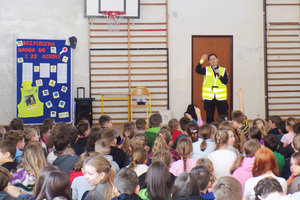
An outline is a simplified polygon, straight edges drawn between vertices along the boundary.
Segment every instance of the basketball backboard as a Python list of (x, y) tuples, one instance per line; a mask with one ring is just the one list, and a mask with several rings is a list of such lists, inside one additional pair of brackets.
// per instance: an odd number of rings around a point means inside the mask
[(100, 17), (104, 18), (106, 16), (102, 14), (102, 11), (124, 11), (127, 13), (122, 17), (125, 18), (140, 18), (140, 0), (85, 0), (85, 17), (90, 18), (96, 17)]

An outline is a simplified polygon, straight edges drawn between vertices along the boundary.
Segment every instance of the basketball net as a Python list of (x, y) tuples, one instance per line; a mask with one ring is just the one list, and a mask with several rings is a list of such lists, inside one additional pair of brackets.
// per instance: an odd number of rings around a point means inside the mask
[(102, 11), (102, 13), (105, 17), (107, 19), (108, 31), (112, 32), (119, 31), (119, 26), (120, 22), (123, 18), (123, 17), (126, 13), (123, 11)]

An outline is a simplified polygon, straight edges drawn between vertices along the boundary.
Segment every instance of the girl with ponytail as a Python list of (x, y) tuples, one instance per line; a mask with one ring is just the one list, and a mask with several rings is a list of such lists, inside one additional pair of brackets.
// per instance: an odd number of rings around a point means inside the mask
[(216, 146), (213, 140), (213, 130), (212, 126), (208, 124), (205, 124), (199, 128), (198, 135), (198, 141), (194, 142), (193, 143), (193, 151), (191, 157), (191, 158), (196, 159), (202, 158), (206, 156), (215, 150)]
[(197, 124), (193, 123), (189, 123), (187, 126), (187, 132), (189, 137), (191, 138), (192, 142), (194, 142), (198, 141), (199, 135), (198, 137), (199, 128)]
[(244, 152), (245, 156), (240, 156), (231, 167), (230, 172), (232, 175), (232, 177), (236, 178), (241, 184), (244, 190), (245, 183), (248, 179), (253, 177), (252, 173), (252, 169), (254, 162), (254, 156), (257, 150), (261, 148), (261, 146), (260, 142), (256, 139), (251, 139), (244, 144)]
[(230, 142), (229, 137), (229, 131), (227, 130), (218, 130), (218, 131), (215, 135), (214, 139), (216, 144), (216, 150), (207, 156), (213, 163), (214, 168), (215, 172), (214, 173), (217, 179), (223, 176), (230, 176), (230, 169), (232, 165), (235, 161), (237, 157), (236, 153), (232, 151), (227, 149)]
[(191, 158), (191, 154), (193, 150), (192, 142), (190, 138), (188, 137), (184, 137), (180, 138), (177, 144), (177, 151), (181, 157), (181, 159), (173, 163), (170, 168), (170, 172), (174, 174), (174, 175), (178, 177), (181, 173), (186, 172), (190, 172), (192, 168), (196, 165), (197, 160)]
[(137, 174), (138, 177), (143, 174), (147, 172), (148, 168), (147, 164), (146, 166), (147, 160), (147, 152), (144, 148), (140, 147), (133, 150), (131, 156), (131, 162), (127, 168), (134, 170)]
[(126, 155), (127, 154), (129, 153), (130, 140), (134, 137), (134, 133), (135, 134), (133, 129), (130, 127), (125, 127), (123, 130), (123, 134), (122, 132), (123, 136), (122, 143), (120, 146), (120, 149), (122, 149)]
[(148, 157), (151, 158), (152, 158), (153, 155), (160, 151), (164, 150), (170, 152), (170, 153), (172, 156), (174, 161), (176, 161), (180, 159), (180, 155), (174, 149), (170, 148), (173, 146), (173, 142), (171, 136), (170, 131), (166, 129), (163, 129), (162, 131), (161, 129), (155, 140), (152, 151), (149, 153)]

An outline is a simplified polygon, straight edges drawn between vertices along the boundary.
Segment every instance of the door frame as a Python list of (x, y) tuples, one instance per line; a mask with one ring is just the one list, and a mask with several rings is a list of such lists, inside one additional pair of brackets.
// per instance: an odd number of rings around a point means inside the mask
[(193, 80), (194, 82), (193, 73), (197, 73), (193, 71), (193, 58), (194, 60), (193, 47), (194, 49), (193, 39), (197, 37), (229, 37), (230, 39), (230, 50), (231, 48), (230, 55), (230, 66), (228, 66), (230, 69), (231, 73), (229, 76), (229, 81), (231, 81), (231, 88), (227, 88), (227, 90), (230, 90), (230, 97), (231, 101), (230, 102), (226, 101), (229, 105), (228, 115), (228, 119), (231, 119), (231, 114), (233, 110), (233, 75), (234, 77), (233, 69), (233, 35), (192, 35), (191, 40), (192, 45), (191, 46), (191, 55), (192, 53), (191, 60), (191, 72), (192, 70), (191, 77), (191, 86), (192, 84), (191, 91), (191, 103), (193, 103), (193, 99), (194, 95), (193, 93), (194, 89)]

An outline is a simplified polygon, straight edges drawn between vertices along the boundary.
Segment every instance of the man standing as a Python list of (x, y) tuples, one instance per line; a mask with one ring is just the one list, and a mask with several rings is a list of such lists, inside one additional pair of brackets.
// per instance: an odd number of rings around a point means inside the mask
[(215, 107), (217, 107), (218, 113), (220, 115), (224, 115), (228, 116), (227, 90), (228, 76), (226, 72), (225, 68), (218, 66), (218, 58), (216, 54), (209, 54), (208, 59), (210, 65), (202, 68), (202, 64), (207, 57), (207, 54), (202, 55), (199, 63), (196, 68), (196, 72), (205, 76), (203, 83), (202, 92), (202, 98), (204, 102), (204, 108), (207, 114), (207, 123), (210, 123), (214, 121), (214, 117)]

